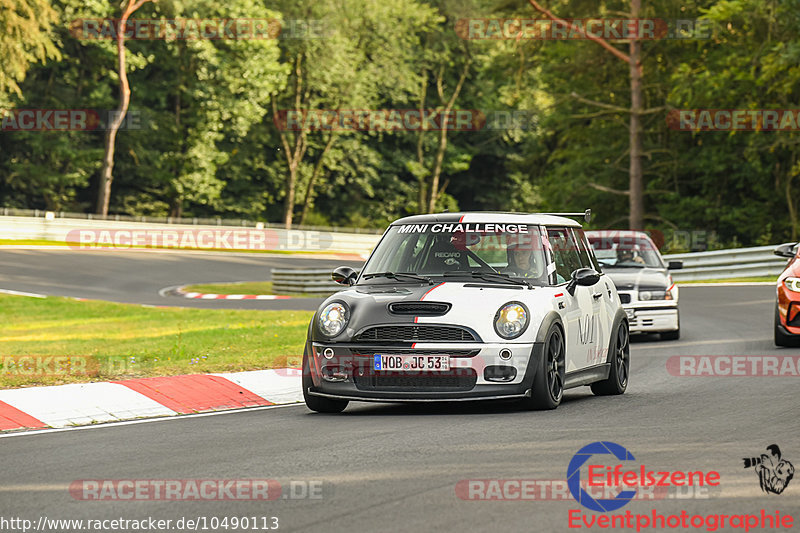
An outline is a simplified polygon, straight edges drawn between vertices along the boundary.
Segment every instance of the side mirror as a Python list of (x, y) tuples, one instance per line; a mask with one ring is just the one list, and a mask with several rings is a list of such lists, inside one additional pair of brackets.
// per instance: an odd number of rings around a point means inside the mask
[(600, 278), (600, 273), (590, 268), (581, 268), (574, 271), (571, 276), (571, 279), (566, 288), (570, 295), (574, 295), (574, 293), (576, 286), (592, 286), (599, 282)]
[(781, 257), (792, 258), (795, 256), (797, 243), (786, 243), (779, 246), (774, 250), (774, 254)]
[(332, 280), (337, 283), (350, 286), (354, 285), (357, 277), (357, 272), (353, 268), (346, 266), (342, 266), (337, 268), (332, 272), (331, 277)]
[(672, 260), (668, 262), (668, 270), (678, 270), (683, 268), (683, 261), (679, 260)]

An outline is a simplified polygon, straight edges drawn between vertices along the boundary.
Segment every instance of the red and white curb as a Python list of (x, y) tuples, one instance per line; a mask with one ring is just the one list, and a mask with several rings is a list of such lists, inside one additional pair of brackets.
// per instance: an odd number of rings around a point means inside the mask
[(303, 402), (300, 369), (286, 368), (233, 373), (186, 375), (135, 379), (116, 381), (0, 390), (0, 431), (68, 427), (108, 422), (264, 406)]
[(290, 299), (290, 296), (278, 295), (255, 295), (233, 294), (217, 294), (209, 293), (187, 292), (178, 291), (178, 294), (185, 298), (209, 300), (217, 300), (221, 299), (232, 300), (273, 300)]
[(188, 292), (183, 289), (184, 286), (173, 286), (160, 289), (159, 294), (163, 297), (170, 295), (186, 298), (208, 300), (283, 300), (292, 298), (291, 296), (281, 295), (259, 295), (237, 294), (221, 294), (194, 292)]

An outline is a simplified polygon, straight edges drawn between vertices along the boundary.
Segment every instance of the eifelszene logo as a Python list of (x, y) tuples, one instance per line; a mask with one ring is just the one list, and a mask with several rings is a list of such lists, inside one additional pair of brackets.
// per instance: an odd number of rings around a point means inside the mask
[(763, 454), (759, 457), (743, 458), (744, 468), (753, 468), (758, 476), (761, 489), (766, 493), (781, 494), (785, 489), (793, 478), (794, 470), (793, 464), (783, 458), (778, 444), (773, 444), (766, 447), (768, 454)]
[[(638, 488), (661, 487), (718, 486), (720, 482), (720, 473), (715, 471), (649, 471), (644, 464), (626, 470), (622, 464), (608, 466), (588, 461), (596, 455), (611, 455), (621, 462), (635, 461), (633, 454), (621, 445), (607, 441), (599, 441), (586, 445), (575, 454), (568, 465), (567, 476), (567, 484), (572, 497), (585, 508), (604, 513), (619, 509), (635, 498)], [(581, 486), (581, 468), (587, 465), (587, 488), (602, 488), (621, 489), (614, 498), (595, 499)]]

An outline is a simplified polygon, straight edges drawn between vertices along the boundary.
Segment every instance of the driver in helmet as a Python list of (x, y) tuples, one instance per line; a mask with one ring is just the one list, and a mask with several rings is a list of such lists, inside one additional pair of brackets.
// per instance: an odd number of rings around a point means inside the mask
[(535, 254), (532, 246), (528, 246), (518, 243), (511, 243), (506, 247), (507, 255), (508, 265), (504, 272), (526, 278), (540, 278), (543, 273), (543, 266), (537, 258), (537, 254)]
[(633, 250), (627, 247), (623, 247), (618, 249), (617, 254), (618, 258), (617, 263), (628, 263), (645, 264), (644, 260), (640, 255), (635, 255)]

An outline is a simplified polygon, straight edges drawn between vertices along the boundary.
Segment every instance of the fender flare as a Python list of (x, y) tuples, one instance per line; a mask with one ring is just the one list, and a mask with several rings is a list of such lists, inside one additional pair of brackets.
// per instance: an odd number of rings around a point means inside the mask
[(619, 307), (614, 317), (610, 331), (607, 352), (606, 363), (612, 363), (612, 356), (614, 352), (614, 345), (616, 341), (616, 333), (620, 323), (624, 322), (628, 328), (628, 332), (630, 337), (630, 329), (626, 313), (622, 307)]
[[(533, 386), (534, 380), (540, 366), (540, 360), (543, 355), (544, 346), (547, 334), (550, 328), (554, 324), (558, 324), (561, 329), (565, 337), (566, 333), (561, 316), (555, 311), (549, 311), (541, 321), (531, 352), (523, 381), (524, 388), (529, 391)], [(566, 346), (566, 337), (565, 339), (565, 348)]]

